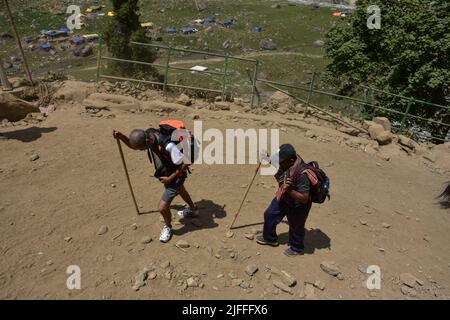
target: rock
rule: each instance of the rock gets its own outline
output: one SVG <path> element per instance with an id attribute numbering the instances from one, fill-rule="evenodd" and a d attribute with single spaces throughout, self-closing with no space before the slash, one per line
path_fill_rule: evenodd
<path id="1" fill-rule="evenodd" d="M 243 279 L 234 279 L 231 281 L 231 285 L 234 287 L 240 286 L 243 281 Z"/>
<path id="2" fill-rule="evenodd" d="M 337 264 L 333 261 L 323 261 L 320 265 L 321 269 L 328 274 L 334 276 L 338 276 L 336 275 L 340 274 L 340 270 Z"/>
<path id="3" fill-rule="evenodd" d="M 272 10 L 273 9 L 277 9 L 281 8 L 281 5 L 278 3 L 271 5 Z"/>
<path id="4" fill-rule="evenodd" d="M 314 43 L 315 46 L 319 47 L 323 47 L 325 44 L 326 43 L 322 40 L 316 40 Z"/>
<path id="5" fill-rule="evenodd" d="M 246 238 L 249 240 L 254 240 L 254 234 L 249 233 L 245 233 L 244 236 Z"/>
<path id="6" fill-rule="evenodd" d="M 277 49 L 277 45 L 271 40 L 267 39 L 262 39 L 260 42 L 260 49 L 263 50 L 275 50 Z"/>
<path id="7" fill-rule="evenodd" d="M 35 160 L 39 159 L 39 155 L 38 154 L 34 154 L 30 157 L 30 161 L 37 161 Z"/>
<path id="8" fill-rule="evenodd" d="M 190 245 L 187 241 L 183 240 L 180 240 L 176 242 L 176 246 L 180 248 L 189 248 L 190 246 Z"/>
<path id="9" fill-rule="evenodd" d="M 315 287 L 321 290 L 322 291 L 324 291 L 326 286 L 324 283 L 319 280 L 316 280 L 313 285 Z"/>
<path id="10" fill-rule="evenodd" d="M 72 239 L 72 237 L 70 236 L 66 237 L 63 239 L 67 242 L 70 242 Z"/>
<path id="11" fill-rule="evenodd" d="M 196 120 L 200 118 L 198 114 L 194 114 L 193 116 L 192 114 L 192 119 L 195 120 Z"/>
<path id="12" fill-rule="evenodd" d="M 223 110 L 230 110 L 230 104 L 226 102 L 215 102 L 215 104 L 214 104 L 218 109 Z"/>
<path id="13" fill-rule="evenodd" d="M 149 236 L 144 236 L 143 238 L 142 236 L 141 242 L 140 240 L 141 244 L 150 244 L 148 243 L 152 242 L 152 238 Z"/>
<path id="14" fill-rule="evenodd" d="M 199 284 L 196 278 L 192 277 L 191 277 L 187 279 L 187 286 L 190 287 L 198 287 L 199 285 Z"/>
<path id="15" fill-rule="evenodd" d="M 273 281 L 273 286 L 279 289 L 284 292 L 288 293 L 292 295 L 293 293 L 292 289 L 291 288 L 280 281 L 276 280 Z"/>
<path id="16" fill-rule="evenodd" d="M 152 280 L 156 279 L 157 275 L 157 273 L 153 271 L 149 273 L 148 276 L 149 279 Z"/>
<path id="17" fill-rule="evenodd" d="M 430 236 L 427 234 L 426 233 L 423 237 L 423 241 L 424 240 L 428 242 L 431 242 L 432 239 L 431 236 Z"/>
<path id="18" fill-rule="evenodd" d="M 255 265 L 248 265 L 245 270 L 245 272 L 248 274 L 246 275 L 252 276 L 258 271 L 258 267 Z"/>
<path id="19" fill-rule="evenodd" d="M 228 276 L 232 279 L 236 279 L 237 278 L 237 274 L 235 272 L 232 272 L 228 273 Z"/>
<path id="20" fill-rule="evenodd" d="M 315 138 L 317 135 L 313 132 L 309 130 L 307 132 L 306 130 L 305 137 L 310 138 Z"/>
<path id="21" fill-rule="evenodd" d="M 165 269 L 169 267 L 170 266 L 170 262 L 168 260 L 164 260 L 166 261 L 161 262 L 160 267 L 163 269 Z"/>
<path id="22" fill-rule="evenodd" d="M 252 286 L 248 283 L 249 282 L 243 281 L 238 285 L 242 288 L 244 289 L 248 289 Z"/>
<path id="23" fill-rule="evenodd" d="M 192 103 L 192 101 L 190 97 L 183 93 L 177 98 L 176 102 L 179 104 L 185 105 L 186 106 L 190 106 Z"/>
<path id="24" fill-rule="evenodd" d="M 357 135 L 361 132 L 358 129 L 354 128 L 352 128 L 343 126 L 339 128 L 338 131 L 345 133 L 352 136 L 359 136 Z"/>
<path id="25" fill-rule="evenodd" d="M 363 219 L 360 219 L 359 221 L 361 225 L 367 225 L 367 221 Z"/>
<path id="26" fill-rule="evenodd" d="M 375 117 L 371 120 L 375 123 L 381 125 L 384 129 L 386 131 L 391 132 L 391 124 L 388 118 L 384 117 Z"/>
<path id="27" fill-rule="evenodd" d="M 417 143 L 413 140 L 403 135 L 398 135 L 398 143 L 413 150 L 414 150 L 418 147 L 419 147 L 418 143 Z"/>
<path id="28" fill-rule="evenodd" d="M 342 273 L 339 273 L 336 277 L 337 279 L 341 281 L 345 279 Z"/>
<path id="29" fill-rule="evenodd" d="M 147 279 L 148 275 L 148 269 L 144 269 L 143 271 L 139 273 L 137 277 L 135 279 L 135 283 L 132 288 L 134 291 L 138 291 L 141 287 L 145 286 L 145 280 Z"/>
<path id="30" fill-rule="evenodd" d="M 138 227 L 136 223 L 134 223 L 131 225 L 131 229 L 133 230 L 137 230 Z"/>
<path id="31" fill-rule="evenodd" d="M 172 271 L 166 271 L 164 275 L 164 278 L 168 280 L 171 280 L 172 278 Z"/>
<path id="32" fill-rule="evenodd" d="M 105 259 L 107 260 L 105 261 L 111 262 L 113 260 L 113 256 L 110 254 L 108 254 Z"/>
<path id="33" fill-rule="evenodd" d="M 315 292 L 314 286 L 312 284 L 308 283 L 306 283 L 304 292 L 306 300 L 307 299 L 314 299 L 316 297 Z"/>
<path id="34" fill-rule="evenodd" d="M 417 294 L 416 290 L 413 289 L 407 286 L 402 286 L 401 289 L 402 294 L 413 297 L 415 297 Z"/>
<path id="35" fill-rule="evenodd" d="M 282 281 L 290 287 L 292 287 L 296 285 L 297 284 L 297 280 L 290 274 L 287 272 L 283 270 L 281 272 L 281 277 Z"/>
<path id="36" fill-rule="evenodd" d="M 368 130 L 371 126 L 376 124 L 375 122 L 371 121 L 364 120 L 363 123 L 362 128 L 366 130 Z"/>
<path id="37" fill-rule="evenodd" d="M 418 281 L 417 281 L 418 279 L 416 277 L 409 273 L 403 273 L 400 275 L 400 279 L 401 283 L 402 283 L 407 286 L 413 288 Z"/>
<path id="38" fill-rule="evenodd" d="M 383 228 L 389 228 L 392 226 L 390 224 L 383 222 L 382 225 Z"/>
<path id="39" fill-rule="evenodd" d="M 108 232 L 108 227 L 106 225 L 102 225 L 102 227 L 101 225 L 97 232 L 97 235 L 103 235 Z"/>
<path id="40" fill-rule="evenodd" d="M 379 134 L 380 134 L 385 131 L 382 125 L 374 123 L 368 129 L 369 134 L 371 138 L 375 140 Z"/>
<path id="41" fill-rule="evenodd" d="M 234 236 L 234 232 L 230 230 L 229 229 L 226 233 L 226 237 L 228 238 L 232 238 Z"/>
<path id="42" fill-rule="evenodd" d="M 386 145 L 392 142 L 393 138 L 393 134 L 391 132 L 387 131 L 382 131 L 384 132 L 379 133 L 376 138 L 377 142 L 381 145 Z"/>

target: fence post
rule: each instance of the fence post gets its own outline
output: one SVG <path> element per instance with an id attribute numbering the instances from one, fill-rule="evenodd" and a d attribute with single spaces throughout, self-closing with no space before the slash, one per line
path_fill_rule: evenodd
<path id="1" fill-rule="evenodd" d="M 99 82 L 100 74 L 100 65 L 101 59 L 102 43 L 102 39 L 103 38 L 99 37 L 99 46 L 97 54 L 97 65 L 96 80 L 97 84 Z"/>
<path id="2" fill-rule="evenodd" d="M 405 126 L 405 122 L 408 115 L 410 111 L 410 109 L 414 101 L 415 100 L 411 97 L 408 102 L 408 104 L 405 112 L 401 121 L 400 133 L 401 132 L 403 132 Z"/>
<path id="3" fill-rule="evenodd" d="M 171 50 L 171 46 L 169 45 L 167 53 L 166 62 L 165 71 L 164 80 L 163 91 L 165 94 L 167 84 L 168 82 L 169 66 L 170 62 Z"/>
<path id="4" fill-rule="evenodd" d="M 368 116 L 369 114 L 368 106 L 372 104 L 372 88 L 370 87 L 369 86 L 366 90 L 364 98 L 365 103 L 364 106 L 364 111 Z M 364 118 L 363 120 L 365 120 Z"/>
<path id="5" fill-rule="evenodd" d="M 254 99 L 256 91 L 256 84 L 259 68 L 259 60 L 257 60 L 255 65 L 253 77 L 252 82 L 252 93 L 251 104 L 251 108 L 253 108 L 254 104 Z"/>
<path id="6" fill-rule="evenodd" d="M 309 90 L 308 95 L 306 102 L 305 112 L 304 116 L 306 119 L 308 111 L 308 106 L 310 103 L 310 99 L 311 99 L 314 87 L 314 83 L 316 75 L 316 71 L 313 71 L 312 77 Z"/>
<path id="7" fill-rule="evenodd" d="M 223 83 L 222 94 L 222 101 L 225 101 L 226 87 L 227 74 L 228 66 L 228 53 L 226 57 L 225 56 L 224 67 Z"/>

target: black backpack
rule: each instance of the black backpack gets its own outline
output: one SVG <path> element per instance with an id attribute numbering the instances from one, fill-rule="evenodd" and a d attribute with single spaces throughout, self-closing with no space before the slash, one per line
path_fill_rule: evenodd
<path id="1" fill-rule="evenodd" d="M 316 161 L 313 161 L 308 163 L 303 163 L 299 166 L 299 170 L 301 174 L 306 174 L 311 183 L 311 187 L 310 191 L 311 197 L 311 201 L 315 203 L 320 203 L 318 204 L 324 203 L 327 198 L 330 199 L 329 189 L 330 187 L 330 181 L 325 172 L 321 169 Z"/>

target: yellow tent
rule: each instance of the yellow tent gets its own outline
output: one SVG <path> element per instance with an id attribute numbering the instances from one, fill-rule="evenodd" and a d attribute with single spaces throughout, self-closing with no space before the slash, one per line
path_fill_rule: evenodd
<path id="1" fill-rule="evenodd" d="M 110 11 L 106 14 L 110 17 L 116 16 L 114 15 L 116 14 L 112 11 Z"/>
<path id="2" fill-rule="evenodd" d="M 146 28 L 153 28 L 154 24 L 151 22 L 144 22 L 146 23 L 141 23 L 141 27 Z"/>

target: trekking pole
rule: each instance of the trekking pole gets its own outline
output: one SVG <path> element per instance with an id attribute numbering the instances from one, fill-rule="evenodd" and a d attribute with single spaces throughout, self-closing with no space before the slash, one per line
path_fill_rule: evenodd
<path id="1" fill-rule="evenodd" d="M 232 229 L 235 222 L 239 214 L 245 200 L 251 187 L 258 172 L 262 162 L 260 160 L 259 163 L 252 178 L 250 183 L 247 188 L 243 198 L 231 224 L 229 228 L 230 229 Z"/>
<path id="2" fill-rule="evenodd" d="M 135 208 L 138 215 L 140 214 L 137 203 L 135 197 L 130 180 L 126 164 L 123 152 L 120 141 L 119 139 L 116 139 L 119 151 L 124 169 L 128 184 Z"/>

